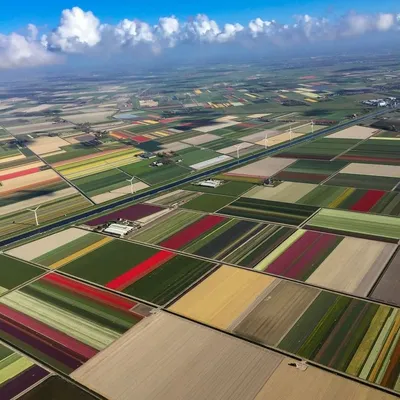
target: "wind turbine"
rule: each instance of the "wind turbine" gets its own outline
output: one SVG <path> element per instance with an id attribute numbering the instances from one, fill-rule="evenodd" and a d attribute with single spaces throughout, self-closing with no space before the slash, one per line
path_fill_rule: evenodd
<path id="1" fill-rule="evenodd" d="M 290 137 L 290 141 L 292 141 L 292 128 L 290 124 L 289 137 Z"/>
<path id="2" fill-rule="evenodd" d="M 264 143 L 265 147 L 266 150 L 268 147 L 268 131 L 265 135 Z"/>
<path id="3" fill-rule="evenodd" d="M 245 143 L 241 143 L 235 146 L 237 151 L 237 157 L 239 161 L 240 155 L 239 151 L 241 147 L 241 146 L 245 145 L 243 144 Z"/>
<path id="4" fill-rule="evenodd" d="M 126 180 L 129 182 L 130 182 L 131 188 L 131 194 L 134 194 L 135 190 L 134 192 L 134 185 L 133 181 L 135 178 L 135 176 L 133 176 L 129 179 Z"/>
<path id="5" fill-rule="evenodd" d="M 314 131 L 314 121 L 311 121 L 312 133 L 313 135 Z"/>
<path id="6" fill-rule="evenodd" d="M 35 217 L 36 225 L 37 226 L 39 226 L 37 211 L 39 209 L 40 205 L 38 206 L 34 209 L 28 209 L 28 210 L 33 212 Z"/>

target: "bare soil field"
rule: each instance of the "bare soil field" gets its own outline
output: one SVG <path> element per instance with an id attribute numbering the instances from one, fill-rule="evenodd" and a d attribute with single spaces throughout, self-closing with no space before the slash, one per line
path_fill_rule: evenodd
<path id="1" fill-rule="evenodd" d="M 351 163 L 341 170 L 340 173 L 355 174 L 374 176 L 379 176 L 400 178 L 400 166 L 382 165 L 377 164 L 373 164 Z"/>
<path id="2" fill-rule="evenodd" d="M 63 139 L 59 137 L 55 136 L 55 137 L 42 136 L 42 137 L 35 138 L 33 143 L 31 143 L 27 146 L 30 150 L 39 155 L 61 151 L 61 147 L 69 145 L 69 143 Z"/>
<path id="3" fill-rule="evenodd" d="M 304 183 L 292 182 L 284 182 L 275 187 L 263 187 L 257 186 L 252 189 L 241 197 L 247 197 L 256 199 L 269 200 L 273 201 L 282 202 L 294 203 L 296 202 L 316 187 L 318 185 Z"/>
<path id="4" fill-rule="evenodd" d="M 396 245 L 376 241 L 346 237 L 338 246 L 323 262 L 315 272 L 305 282 L 332 289 L 350 293 L 361 296 L 367 296 L 390 259 L 396 249 Z"/>
<path id="5" fill-rule="evenodd" d="M 182 140 L 182 142 L 187 143 L 193 145 L 201 145 L 201 144 L 210 142 L 216 140 L 220 139 L 220 137 L 216 135 L 210 134 L 204 134 L 191 138 Z"/>
<path id="6" fill-rule="evenodd" d="M 236 145 L 234 145 L 218 150 L 215 151 L 222 154 L 228 154 L 233 153 L 237 151 L 237 149 Z M 240 151 L 242 151 L 244 149 L 254 146 L 254 144 L 252 143 L 242 142 L 240 145 Z"/>
<path id="7" fill-rule="evenodd" d="M 128 185 L 111 191 L 91 197 L 91 200 L 97 204 L 99 204 L 116 198 L 130 194 L 131 194 L 131 185 Z M 146 188 L 150 186 L 142 182 L 137 182 L 133 184 L 134 192 L 145 189 Z"/>
<path id="8" fill-rule="evenodd" d="M 175 316 L 162 312 L 158 313 L 144 319 L 111 345 L 71 374 L 72 378 L 92 389 L 111 400 L 132 400 L 132 394 L 139 399 L 166 400 L 188 399 L 195 400 L 213 399 L 226 400 L 253 400 L 267 380 L 272 374 L 283 358 L 280 354 L 275 353 Z"/>
<path id="9" fill-rule="evenodd" d="M 260 177 L 267 178 L 275 174 L 290 165 L 296 161 L 295 159 L 275 158 L 268 157 L 250 164 L 236 169 L 225 174 L 227 175 L 237 176 Z"/>
<path id="10" fill-rule="evenodd" d="M 30 261 L 58 248 L 59 247 L 88 234 L 90 232 L 75 228 L 70 228 L 60 232 L 12 249 L 5 253 L 18 258 L 26 261 Z"/>
<path id="11" fill-rule="evenodd" d="M 360 140 L 369 138 L 371 136 L 376 132 L 379 130 L 376 130 L 378 129 L 359 126 L 355 126 L 348 128 L 327 136 L 326 135 L 327 138 L 348 139 L 360 139 Z"/>
<path id="12" fill-rule="evenodd" d="M 239 139 L 238 140 L 246 142 L 258 143 L 258 142 L 262 141 L 262 144 L 264 144 L 264 141 L 267 134 L 268 139 L 269 141 L 269 139 L 281 134 L 281 132 L 273 130 L 264 130 L 259 132 L 243 137 Z"/>

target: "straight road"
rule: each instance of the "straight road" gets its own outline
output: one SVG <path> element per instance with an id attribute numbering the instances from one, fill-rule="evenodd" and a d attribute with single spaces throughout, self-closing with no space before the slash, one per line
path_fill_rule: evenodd
<path id="1" fill-rule="evenodd" d="M 0 247 L 7 246 L 22 240 L 30 238 L 36 235 L 45 233 L 64 226 L 69 225 L 107 211 L 111 211 L 114 209 L 159 193 L 165 191 L 175 188 L 184 184 L 189 183 L 204 177 L 216 174 L 239 165 L 244 164 L 277 152 L 328 134 L 338 130 L 347 128 L 362 122 L 368 119 L 393 111 L 393 109 L 383 109 L 352 120 L 345 123 L 324 129 L 312 134 L 307 135 L 277 146 L 271 149 L 266 149 L 261 152 L 242 157 L 231 162 L 179 180 L 147 191 L 143 193 L 131 196 L 81 213 L 36 229 L 29 231 L 4 240 L 0 241 Z"/>

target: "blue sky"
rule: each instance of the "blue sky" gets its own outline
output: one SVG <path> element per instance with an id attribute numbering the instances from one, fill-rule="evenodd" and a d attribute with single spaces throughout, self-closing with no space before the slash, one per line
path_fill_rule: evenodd
<path id="1" fill-rule="evenodd" d="M 370 0 L 280 0 L 252 0 L 248 2 L 235 0 L 187 0 L 173 2 L 162 0 L 155 0 L 146 2 L 127 0 L 115 3 L 103 0 L 80 0 L 76 1 L 62 0 L 42 0 L 38 2 L 30 0 L 20 0 L 18 1 L 9 1 L 0 14 L 0 32 L 7 33 L 20 30 L 29 23 L 33 23 L 40 27 L 52 28 L 57 26 L 62 9 L 78 6 L 85 10 L 91 10 L 103 22 L 115 23 L 124 18 L 138 18 L 154 24 L 160 16 L 168 16 L 173 14 L 179 18 L 183 19 L 199 13 L 206 14 L 222 23 L 231 22 L 247 23 L 250 19 L 258 17 L 266 19 L 275 19 L 282 23 L 290 22 L 293 15 L 298 14 L 307 14 L 318 16 L 340 15 L 352 10 L 362 13 L 387 12 L 400 12 L 399 0 L 386 0 L 382 1 Z"/>

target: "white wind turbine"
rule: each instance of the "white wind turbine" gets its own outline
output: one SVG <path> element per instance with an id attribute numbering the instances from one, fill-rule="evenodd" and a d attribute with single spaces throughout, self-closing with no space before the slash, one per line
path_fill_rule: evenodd
<path id="1" fill-rule="evenodd" d="M 30 211 L 34 213 L 36 225 L 38 226 L 39 225 L 37 212 L 40 206 L 40 205 L 38 206 L 34 209 L 27 209 Z"/>
<path id="2" fill-rule="evenodd" d="M 312 133 L 313 135 L 314 131 L 314 121 L 311 121 Z"/>
<path id="3" fill-rule="evenodd" d="M 264 143 L 265 147 L 266 150 L 268 147 L 268 131 L 265 135 Z"/>
<path id="4" fill-rule="evenodd" d="M 291 142 L 292 140 L 292 127 L 290 126 L 289 134 L 290 140 Z"/>
<path id="5" fill-rule="evenodd" d="M 131 194 L 134 194 L 135 193 L 133 180 L 135 179 L 135 176 L 133 176 L 129 179 L 126 180 L 129 182 L 130 182 L 131 192 Z"/>
<path id="6" fill-rule="evenodd" d="M 245 144 L 243 143 L 241 143 L 235 146 L 236 147 L 237 155 L 238 161 L 240 157 L 240 152 L 239 152 L 241 147 Z"/>

